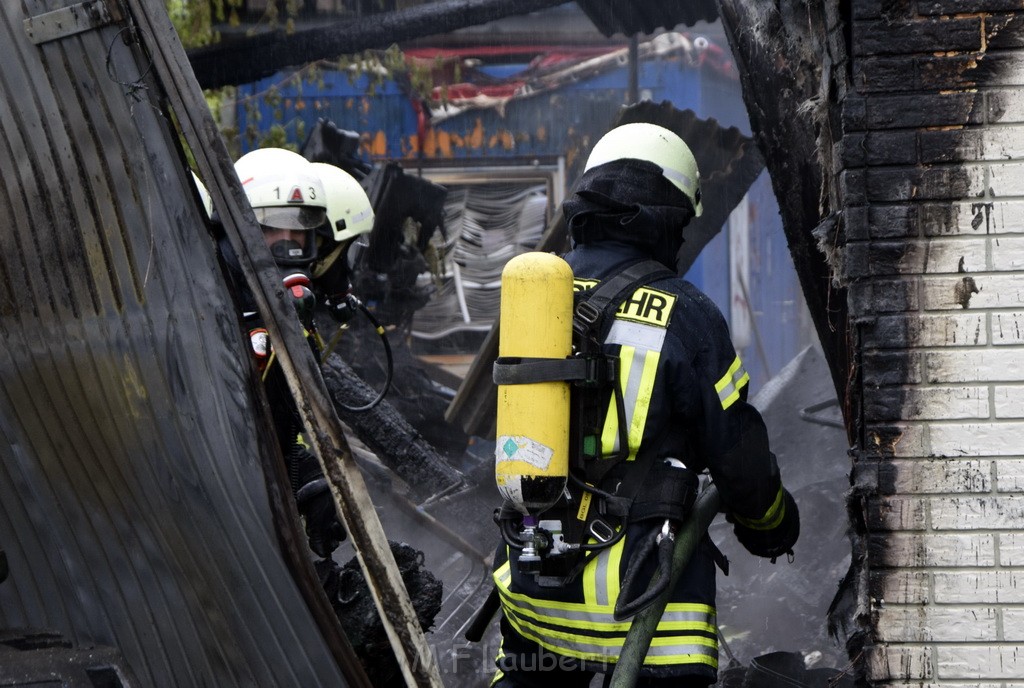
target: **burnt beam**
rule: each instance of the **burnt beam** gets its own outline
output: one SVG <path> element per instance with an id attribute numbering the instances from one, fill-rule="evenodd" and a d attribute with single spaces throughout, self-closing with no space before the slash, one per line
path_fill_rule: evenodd
<path id="1" fill-rule="evenodd" d="M 289 32 L 282 29 L 253 36 L 237 41 L 229 41 L 191 50 L 188 56 L 200 86 L 206 89 L 254 82 L 285 68 L 371 49 L 381 49 L 397 43 L 427 36 L 444 34 L 463 28 L 566 4 L 565 0 L 447 0 L 397 11 L 383 13 L 342 21 L 320 28 Z"/>
<path id="2" fill-rule="evenodd" d="M 787 0 L 719 0 L 719 13 L 735 58 L 754 137 L 768 167 L 795 268 L 840 400 L 846 401 L 851 368 L 846 291 L 836 280 L 837 266 L 830 260 L 842 246 L 843 221 L 835 195 L 836 176 L 831 156 L 833 137 L 830 115 L 838 96 L 836 83 L 845 81 L 827 40 L 830 26 L 820 3 L 798 3 Z"/>

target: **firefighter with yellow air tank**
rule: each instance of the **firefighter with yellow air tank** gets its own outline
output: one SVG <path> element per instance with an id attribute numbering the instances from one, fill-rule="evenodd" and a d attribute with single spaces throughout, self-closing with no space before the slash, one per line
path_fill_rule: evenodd
<path id="1" fill-rule="evenodd" d="M 571 250 L 562 258 L 548 254 L 525 254 L 510 261 L 503 275 L 499 355 L 493 370 L 498 389 L 496 480 L 504 502 L 494 516 L 502 532 L 493 575 L 502 610 L 501 637 L 494 687 L 588 686 L 596 673 L 614 673 L 632 617 L 648 606 L 668 580 L 665 564 L 677 526 L 685 520 L 697 496 L 700 474 L 708 472 L 738 539 L 751 554 L 772 559 L 790 554 L 799 534 L 799 510 L 783 484 L 760 413 L 746 401 L 749 379 L 733 347 L 724 318 L 707 296 L 675 274 L 676 259 L 689 221 L 702 213 L 699 172 L 691 150 L 675 133 L 650 123 L 617 126 L 596 143 L 577 186 L 562 208 L 571 236 Z M 716 682 L 718 663 L 715 605 L 715 568 L 727 563 L 706 535 L 679 577 L 647 651 L 637 685 L 694 688 Z"/>

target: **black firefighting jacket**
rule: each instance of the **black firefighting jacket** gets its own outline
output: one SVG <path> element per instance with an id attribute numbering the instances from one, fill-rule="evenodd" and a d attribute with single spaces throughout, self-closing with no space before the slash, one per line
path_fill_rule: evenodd
<path id="1" fill-rule="evenodd" d="M 708 297 L 683 278 L 671 277 L 638 288 L 619 309 L 604 341 L 606 350 L 620 357 L 620 379 L 625 399 L 630 461 L 641 451 L 658 459 L 675 457 L 697 472 L 707 469 L 735 522 L 770 536 L 787 521 L 779 469 L 769 446 L 766 428 L 758 411 L 746 401 L 749 378 L 732 344 L 724 317 Z M 551 652 L 578 660 L 589 669 L 604 670 L 617 661 L 630 621 L 614 621 L 613 610 L 627 561 L 637 540 L 632 525 L 623 540 L 592 558 L 578 578 L 562 588 L 539 587 L 532 577 L 517 572 L 517 550 L 499 547 L 494 575 L 505 617 L 503 627 Z M 718 661 L 713 546 L 706 539 L 683 572 L 651 645 L 642 671 L 650 676 L 685 675 L 715 681 Z M 579 287 L 589 287 L 650 255 L 635 247 L 605 241 L 575 248 L 566 255 Z M 603 439 L 606 455 L 618 447 L 617 418 L 609 412 Z M 505 652 L 518 645 L 506 639 Z"/>

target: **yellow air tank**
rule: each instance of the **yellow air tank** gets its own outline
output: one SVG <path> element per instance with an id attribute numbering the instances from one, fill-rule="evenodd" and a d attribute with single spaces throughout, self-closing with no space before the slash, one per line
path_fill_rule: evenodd
<path id="1" fill-rule="evenodd" d="M 496 420 L 495 475 L 499 492 L 525 514 L 536 515 L 553 505 L 564 490 L 568 472 L 570 384 L 563 381 L 523 384 L 499 385 Z M 502 273 L 500 312 L 499 357 L 564 359 L 572 353 L 573 272 L 564 260 L 554 254 L 532 252 L 517 256 L 507 263 Z"/>

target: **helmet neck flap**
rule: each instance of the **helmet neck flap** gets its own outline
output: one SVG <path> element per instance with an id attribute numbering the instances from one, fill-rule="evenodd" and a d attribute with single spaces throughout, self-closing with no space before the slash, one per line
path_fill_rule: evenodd
<path id="1" fill-rule="evenodd" d="M 574 245 L 611 240 L 637 246 L 673 270 L 683 241 L 683 229 L 694 216 L 693 206 L 689 198 L 663 176 L 661 167 L 653 163 L 636 159 L 620 159 L 594 167 L 583 174 L 570 197 L 563 202 L 562 208 Z"/>

